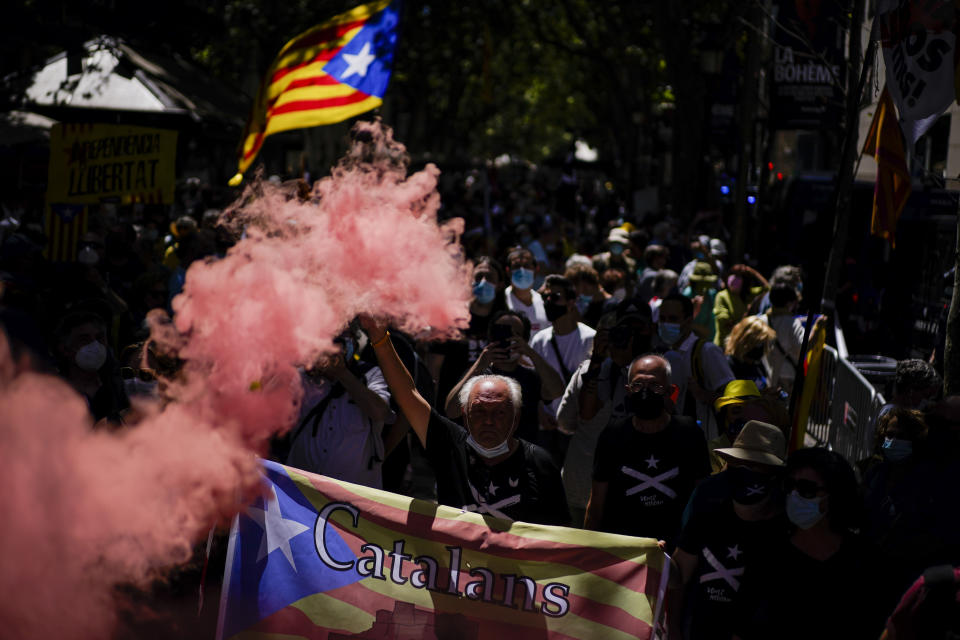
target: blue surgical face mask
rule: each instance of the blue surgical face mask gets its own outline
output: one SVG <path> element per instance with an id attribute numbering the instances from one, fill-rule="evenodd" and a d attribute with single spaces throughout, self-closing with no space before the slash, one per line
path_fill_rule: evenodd
<path id="1" fill-rule="evenodd" d="M 589 307 L 592 302 L 592 296 L 584 295 L 579 295 L 576 301 L 576 305 L 578 312 L 582 315 L 586 314 Z"/>
<path id="2" fill-rule="evenodd" d="M 695 259 L 700 260 L 704 260 L 706 255 L 702 252 L 699 251 L 694 254 Z"/>
<path id="3" fill-rule="evenodd" d="M 615 256 L 621 255 L 623 253 L 624 249 L 623 245 L 616 243 L 612 243 L 610 246 L 610 253 Z"/>
<path id="4" fill-rule="evenodd" d="M 912 445 L 912 441 L 898 438 L 885 438 L 881 450 L 883 457 L 890 462 L 899 462 L 911 456 L 913 451 Z"/>
<path id="5" fill-rule="evenodd" d="M 79 349 L 75 355 L 75 361 L 78 367 L 85 371 L 92 372 L 98 371 L 104 364 L 107 357 L 107 349 L 101 342 L 94 340 Z"/>
<path id="6" fill-rule="evenodd" d="M 518 289 L 530 289 L 534 283 L 534 272 L 533 270 L 521 267 L 511 272 L 511 281 L 514 287 Z"/>
<path id="7" fill-rule="evenodd" d="M 145 381 L 135 377 L 128 380 L 124 380 L 124 388 L 129 398 L 135 396 L 139 397 L 146 396 L 155 396 L 158 384 L 156 380 L 152 381 Z"/>
<path id="8" fill-rule="evenodd" d="M 802 529 L 809 529 L 815 525 L 822 519 L 825 514 L 820 512 L 820 507 L 823 497 L 809 498 L 805 498 L 801 496 L 795 490 L 786 496 L 786 511 L 788 519 L 795 525 Z"/>
<path id="9" fill-rule="evenodd" d="M 495 287 L 484 278 L 479 282 L 475 282 L 472 289 L 475 300 L 480 304 L 488 304 L 494 300 L 496 293 Z"/>
<path id="10" fill-rule="evenodd" d="M 675 344 L 679 341 L 682 332 L 682 328 L 680 324 L 674 323 L 660 322 L 658 326 L 658 333 L 660 337 L 666 344 L 671 346 Z"/>

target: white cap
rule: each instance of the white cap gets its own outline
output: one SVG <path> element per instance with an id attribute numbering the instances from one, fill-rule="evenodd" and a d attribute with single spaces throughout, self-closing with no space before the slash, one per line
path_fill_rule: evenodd
<path id="1" fill-rule="evenodd" d="M 727 253 L 727 249 L 725 244 L 720 238 L 715 238 L 710 240 L 709 244 L 711 253 L 718 256 L 725 256 Z"/>

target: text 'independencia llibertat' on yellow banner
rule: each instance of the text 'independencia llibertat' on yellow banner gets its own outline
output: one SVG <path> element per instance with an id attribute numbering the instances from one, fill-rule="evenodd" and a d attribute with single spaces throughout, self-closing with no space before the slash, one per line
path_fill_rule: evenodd
<path id="1" fill-rule="evenodd" d="M 125 205 L 134 202 L 165 204 L 173 204 L 176 173 L 177 132 L 170 130 L 106 124 L 57 124 L 51 129 L 47 200 L 48 204 L 95 204 L 111 200 Z"/>

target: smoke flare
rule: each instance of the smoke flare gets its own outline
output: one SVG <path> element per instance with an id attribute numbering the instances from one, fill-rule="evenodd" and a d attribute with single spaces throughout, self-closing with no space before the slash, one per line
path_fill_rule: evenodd
<path id="1" fill-rule="evenodd" d="M 458 244 L 462 220 L 437 225 L 437 168 L 430 166 L 408 178 L 405 150 L 378 121 L 355 126 L 352 146 L 343 161 L 305 196 L 282 186 L 256 182 L 224 215 L 224 222 L 244 236 L 222 259 L 196 262 L 189 268 L 183 293 L 175 299 L 173 323 L 152 319 L 152 337 L 161 351 L 179 356 L 186 363 L 176 379 L 167 382 L 164 406 L 143 405 L 138 425 L 117 432 L 93 431 L 84 401 L 62 380 L 27 372 L 16 376 L 4 334 L 0 333 L 0 472 L 6 488 L 0 506 L 7 519 L 0 531 L 0 616 L 10 637 L 108 638 L 117 621 L 112 591 L 120 583 L 143 585 L 166 567 L 189 559 L 193 544 L 215 523 L 224 522 L 260 489 L 257 456 L 273 434 L 289 429 L 299 409 L 300 391 L 297 367 L 333 351 L 333 338 L 359 312 L 393 319 L 401 328 L 416 334 L 449 335 L 466 325 L 470 274 Z"/>

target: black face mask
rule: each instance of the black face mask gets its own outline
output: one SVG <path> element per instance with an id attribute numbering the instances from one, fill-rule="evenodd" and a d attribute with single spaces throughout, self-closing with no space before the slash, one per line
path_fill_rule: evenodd
<path id="1" fill-rule="evenodd" d="M 547 320 L 551 322 L 555 321 L 565 315 L 568 311 L 567 306 L 565 305 L 548 302 L 544 304 L 545 313 Z"/>
<path id="2" fill-rule="evenodd" d="M 761 360 L 765 353 L 765 350 L 763 346 L 761 346 L 751 350 L 745 354 L 745 359 L 750 360 L 755 362 Z"/>
<path id="3" fill-rule="evenodd" d="M 754 505 L 768 497 L 774 484 L 772 477 L 768 474 L 741 467 L 730 467 L 729 471 L 731 483 L 732 497 L 735 502 L 744 505 Z"/>
<path id="4" fill-rule="evenodd" d="M 647 389 L 643 389 L 638 392 L 627 394 L 625 398 L 626 410 L 641 420 L 651 420 L 660 416 L 664 410 L 664 396 L 655 393 L 651 390 Z"/>
<path id="5" fill-rule="evenodd" d="M 727 425 L 725 429 L 725 432 L 732 444 L 748 420 L 744 419 L 739 419 Z"/>

